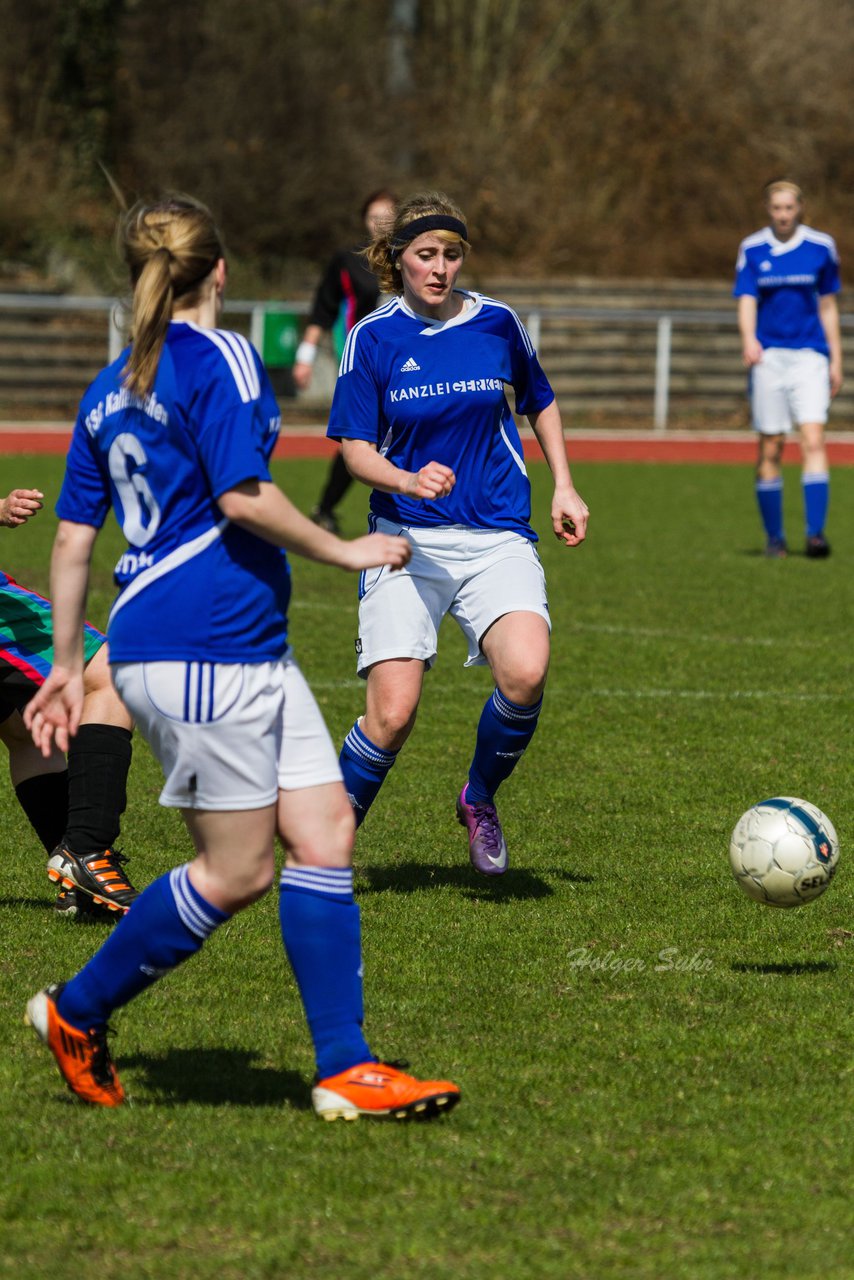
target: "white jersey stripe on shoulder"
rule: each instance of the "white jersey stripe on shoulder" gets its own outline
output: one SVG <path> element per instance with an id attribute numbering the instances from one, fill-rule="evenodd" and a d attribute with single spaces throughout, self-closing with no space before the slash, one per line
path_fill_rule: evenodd
<path id="1" fill-rule="evenodd" d="M 260 397 L 260 380 L 257 368 L 250 345 L 246 338 L 242 335 L 232 331 L 216 330 L 230 344 L 244 371 L 247 384 L 254 400 Z"/>
<path id="2" fill-rule="evenodd" d="M 339 368 L 339 376 L 352 370 L 355 360 L 355 352 L 358 336 L 364 327 L 395 313 L 400 308 L 400 300 L 395 297 L 360 321 L 353 327 L 347 337 Z"/>
<path id="3" fill-rule="evenodd" d="M 816 230 L 812 228 L 804 228 L 804 239 L 821 245 L 827 248 L 835 261 L 839 260 L 838 250 L 834 239 L 831 235 Z"/>
<path id="4" fill-rule="evenodd" d="M 228 524 L 228 520 L 224 519 L 217 524 L 189 542 L 179 546 L 150 568 L 141 571 L 117 598 L 110 611 L 110 620 L 127 603 L 153 582 L 200 554 L 220 536 Z"/>
<path id="5" fill-rule="evenodd" d="M 491 298 L 482 295 L 483 304 L 507 311 L 513 318 L 523 339 L 524 344 L 528 354 L 534 356 L 534 348 L 527 330 L 514 309 L 507 304 Z"/>
<path id="6" fill-rule="evenodd" d="M 736 271 L 741 271 L 745 265 L 746 259 L 746 251 L 759 245 L 766 244 L 770 247 L 770 237 L 774 234 L 770 232 L 770 228 L 766 228 L 752 234 L 743 239 L 739 247 L 736 264 Z"/>
<path id="7" fill-rule="evenodd" d="M 214 345 L 219 349 L 229 367 L 241 398 L 244 403 L 249 403 L 253 398 L 243 370 L 233 351 L 224 339 L 221 331 L 204 328 L 193 322 L 188 322 L 188 327 L 207 338 Z"/>

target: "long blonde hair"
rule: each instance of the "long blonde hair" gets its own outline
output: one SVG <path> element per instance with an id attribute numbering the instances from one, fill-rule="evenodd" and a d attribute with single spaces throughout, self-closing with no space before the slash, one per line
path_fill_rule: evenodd
<path id="1" fill-rule="evenodd" d="M 133 394 L 144 396 L 151 390 L 176 300 L 189 307 L 198 303 L 202 285 L 224 254 L 223 243 L 210 211 L 201 203 L 187 196 L 173 196 L 154 203 L 139 202 L 123 216 L 119 228 L 120 252 L 129 269 L 133 288 L 130 356 L 123 372 L 124 383 Z"/>
<path id="2" fill-rule="evenodd" d="M 403 201 L 399 207 L 392 223 L 381 228 L 366 250 L 365 255 L 369 267 L 375 274 L 382 292 L 401 295 L 404 291 L 401 275 L 395 263 L 395 248 L 399 248 L 403 232 L 414 220 L 431 215 L 445 215 L 465 223 L 464 215 L 454 201 L 441 192 L 425 192 L 412 195 Z M 463 256 L 467 255 L 471 247 L 469 242 L 453 231 L 439 230 L 432 232 L 445 242 L 463 245 Z"/>

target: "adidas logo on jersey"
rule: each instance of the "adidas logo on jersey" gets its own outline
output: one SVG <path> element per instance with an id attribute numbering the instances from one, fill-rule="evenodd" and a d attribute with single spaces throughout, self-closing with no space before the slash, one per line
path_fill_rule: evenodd
<path id="1" fill-rule="evenodd" d="M 411 356 L 401 367 L 400 372 L 411 372 L 420 371 L 420 366 Z"/>

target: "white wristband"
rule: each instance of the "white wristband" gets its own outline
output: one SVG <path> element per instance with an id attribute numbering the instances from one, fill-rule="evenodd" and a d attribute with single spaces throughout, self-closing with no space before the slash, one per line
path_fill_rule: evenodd
<path id="1" fill-rule="evenodd" d="M 297 348 L 295 355 L 295 363 L 302 364 L 312 365 L 315 360 L 317 352 L 317 344 L 305 341 L 302 341 Z"/>

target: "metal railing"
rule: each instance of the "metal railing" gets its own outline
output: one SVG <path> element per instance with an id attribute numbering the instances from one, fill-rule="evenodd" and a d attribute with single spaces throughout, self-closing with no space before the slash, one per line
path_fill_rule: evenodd
<path id="1" fill-rule="evenodd" d="M 665 432 L 668 424 L 671 377 L 671 352 L 674 327 L 736 327 L 736 311 L 598 307 L 520 307 L 535 350 L 541 344 L 543 319 L 595 322 L 609 321 L 621 326 L 656 328 L 653 400 L 653 418 L 655 431 Z M 127 311 L 126 303 L 116 298 L 66 295 L 39 295 L 0 293 L 0 310 L 26 311 L 103 312 L 107 318 L 107 344 L 109 361 L 116 359 L 126 341 L 125 331 Z M 287 311 L 297 315 L 307 315 L 310 305 L 305 301 L 226 300 L 224 314 L 248 316 L 250 337 L 256 347 L 261 349 L 265 313 Z M 843 328 L 854 327 L 854 313 L 841 316 Z"/>

